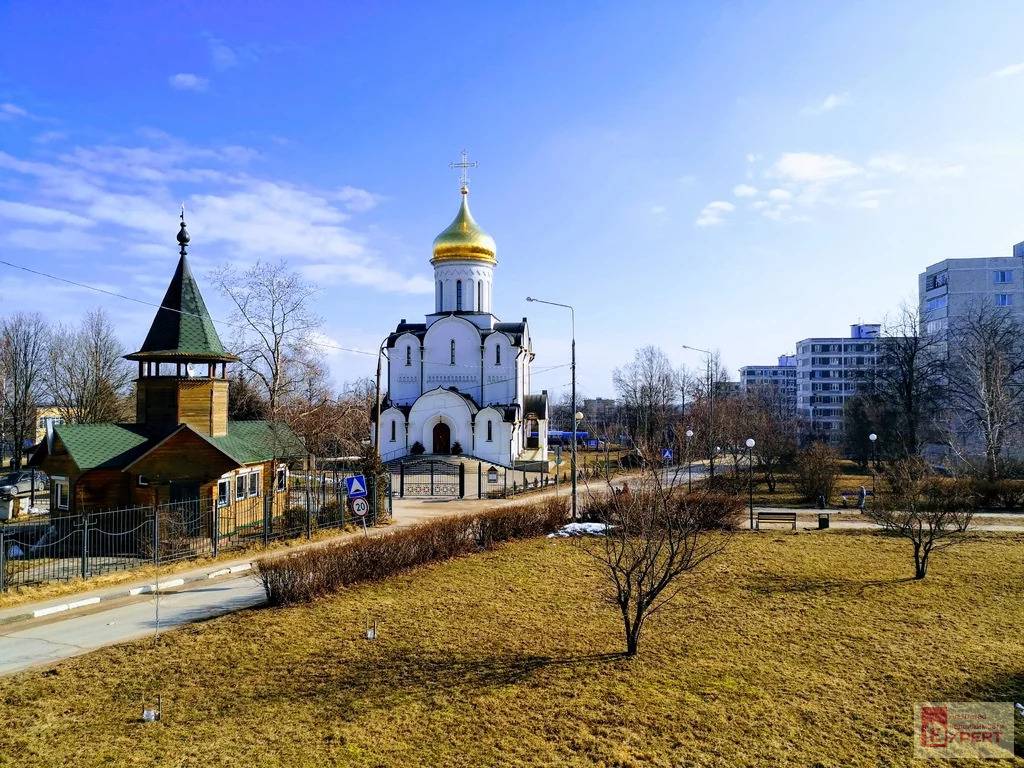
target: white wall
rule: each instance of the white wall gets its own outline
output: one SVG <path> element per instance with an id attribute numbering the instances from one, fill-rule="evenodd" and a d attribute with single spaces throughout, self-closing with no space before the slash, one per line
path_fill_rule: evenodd
<path id="1" fill-rule="evenodd" d="M 515 360 L 519 349 L 513 346 L 511 339 L 507 334 L 500 332 L 488 334 L 484 343 L 484 389 L 482 406 L 494 403 L 508 404 L 513 402 L 515 387 Z M 495 365 L 495 350 L 497 346 L 501 346 L 501 365 Z"/>
<path id="2" fill-rule="evenodd" d="M 457 311 L 457 281 L 461 280 L 463 284 L 463 299 L 461 311 L 491 312 L 491 296 L 493 276 L 493 266 L 479 261 L 445 261 L 439 263 L 434 269 L 435 296 L 435 313 Z M 482 283 L 482 289 L 479 293 L 483 303 L 478 303 L 477 283 Z M 440 287 L 443 283 L 443 297 Z"/>
<path id="3" fill-rule="evenodd" d="M 465 319 L 457 316 L 450 316 L 439 319 L 427 331 L 424 338 L 424 375 L 423 390 L 428 391 L 438 387 L 449 388 L 453 386 L 478 400 L 480 393 L 480 335 L 477 327 Z M 451 363 L 451 341 L 455 342 L 455 364 Z"/>
<path id="4" fill-rule="evenodd" d="M 392 404 L 411 405 L 422 392 L 422 387 L 420 379 L 421 369 L 420 362 L 421 352 L 419 340 L 412 334 L 402 334 L 389 354 L 389 384 L 388 391 Z M 411 347 L 411 365 L 406 365 L 406 349 Z"/>

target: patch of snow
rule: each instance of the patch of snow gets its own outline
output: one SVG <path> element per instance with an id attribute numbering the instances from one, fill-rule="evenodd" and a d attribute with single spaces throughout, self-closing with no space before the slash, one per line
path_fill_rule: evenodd
<path id="1" fill-rule="evenodd" d="M 1015 703 L 1015 708 L 1020 715 L 1024 717 L 1024 704 L 1020 703 Z"/>
<path id="2" fill-rule="evenodd" d="M 557 531 L 548 535 L 548 538 L 580 536 L 588 535 L 595 536 L 603 536 L 607 530 L 607 525 L 603 523 L 589 522 L 591 523 L 583 522 L 579 523 L 570 523 L 564 526 Z"/>

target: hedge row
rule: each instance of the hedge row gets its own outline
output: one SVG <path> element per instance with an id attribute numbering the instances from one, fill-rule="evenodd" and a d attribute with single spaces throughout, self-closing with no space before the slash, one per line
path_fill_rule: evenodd
<path id="1" fill-rule="evenodd" d="M 501 542 L 536 537 L 553 531 L 568 522 L 568 507 L 565 498 L 553 498 L 540 502 L 499 508 L 473 515 L 445 518 L 409 526 L 373 538 L 357 538 L 344 542 L 306 549 L 287 556 L 261 559 L 257 564 L 257 572 L 270 604 L 275 606 L 306 602 L 357 583 L 382 580 L 413 567 L 493 548 Z"/>

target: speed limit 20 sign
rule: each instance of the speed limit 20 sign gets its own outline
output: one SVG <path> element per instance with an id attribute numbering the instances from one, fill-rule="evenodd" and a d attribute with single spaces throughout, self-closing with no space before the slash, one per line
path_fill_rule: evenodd
<path id="1" fill-rule="evenodd" d="M 361 518 L 366 516 L 369 511 L 369 504 L 366 498 L 357 498 L 352 500 L 352 510 L 353 514 Z"/>

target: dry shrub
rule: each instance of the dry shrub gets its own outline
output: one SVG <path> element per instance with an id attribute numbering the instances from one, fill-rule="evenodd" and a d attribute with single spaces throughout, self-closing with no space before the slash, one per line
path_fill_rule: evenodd
<path id="1" fill-rule="evenodd" d="M 661 491 L 644 488 L 632 492 L 627 485 L 624 490 L 611 494 L 592 497 L 586 501 L 582 519 L 593 522 L 613 522 L 622 516 L 616 511 L 621 505 L 620 494 L 626 493 L 639 505 L 656 510 L 661 514 L 676 521 L 683 519 L 691 521 L 695 528 L 702 531 L 721 530 L 739 530 L 742 525 L 742 516 L 745 505 L 740 497 L 724 493 L 702 492 L 684 493 L 681 488 Z"/>
<path id="2" fill-rule="evenodd" d="M 566 499 L 553 498 L 534 504 L 524 504 L 489 510 L 478 514 L 446 518 L 405 527 L 378 537 L 352 539 L 345 542 L 306 549 L 288 556 L 262 559 L 257 563 L 257 571 L 270 605 L 282 605 L 309 601 L 360 582 L 379 581 L 411 568 L 433 562 L 437 562 L 491 548 L 501 542 L 543 535 L 556 529 L 569 520 Z"/>
<path id="3" fill-rule="evenodd" d="M 797 490 L 806 500 L 817 502 L 819 497 L 823 497 L 827 503 L 832 494 L 841 471 L 838 452 L 833 448 L 822 443 L 814 443 L 811 447 L 800 454 L 796 460 L 794 484 Z"/>

